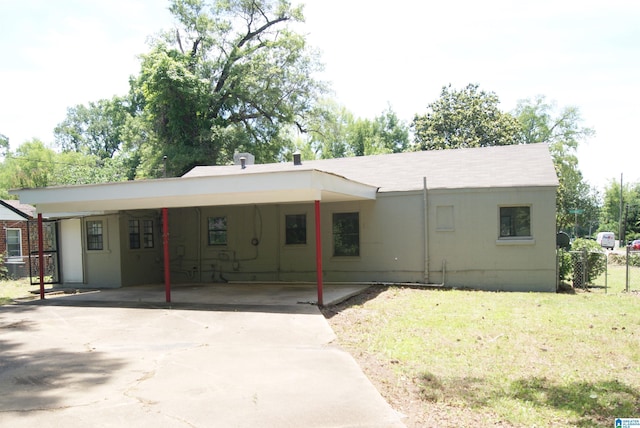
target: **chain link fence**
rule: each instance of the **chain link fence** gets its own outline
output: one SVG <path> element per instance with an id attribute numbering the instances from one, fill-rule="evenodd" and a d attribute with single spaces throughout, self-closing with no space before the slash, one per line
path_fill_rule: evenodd
<path id="1" fill-rule="evenodd" d="M 606 293 L 608 286 L 608 259 L 606 253 L 584 251 L 566 251 L 559 248 L 557 257 L 558 263 L 558 280 L 557 289 L 560 290 L 568 286 L 574 289 L 588 290 L 601 289 Z"/>
<path id="2" fill-rule="evenodd" d="M 640 251 L 634 250 L 627 246 L 626 257 L 626 275 L 625 279 L 626 289 L 627 292 L 640 292 Z"/>

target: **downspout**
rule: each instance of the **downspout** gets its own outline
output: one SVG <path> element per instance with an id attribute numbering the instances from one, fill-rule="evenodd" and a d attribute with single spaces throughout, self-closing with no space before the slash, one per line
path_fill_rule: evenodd
<path id="1" fill-rule="evenodd" d="M 428 216 L 427 179 L 425 175 L 423 178 L 423 216 L 424 238 L 424 283 L 429 283 L 429 246 L 428 241 L 429 235 Z"/>

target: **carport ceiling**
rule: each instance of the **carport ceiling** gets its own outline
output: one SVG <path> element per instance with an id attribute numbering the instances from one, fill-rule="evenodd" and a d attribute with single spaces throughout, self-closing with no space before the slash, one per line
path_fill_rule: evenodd
<path id="1" fill-rule="evenodd" d="M 246 174 L 241 173 L 218 176 L 185 177 L 88 185 L 54 187 L 16 190 L 10 193 L 18 194 L 21 202 L 37 206 L 37 212 L 53 217 L 74 213 L 94 213 L 125 210 L 226 205 L 262 204 L 309 202 L 317 200 L 328 202 L 375 199 L 378 188 L 350 180 L 338 175 L 314 169 L 284 171 Z"/>

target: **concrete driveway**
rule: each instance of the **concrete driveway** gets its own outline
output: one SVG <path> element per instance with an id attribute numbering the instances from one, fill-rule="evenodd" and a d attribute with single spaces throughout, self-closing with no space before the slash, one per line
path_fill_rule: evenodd
<path id="1" fill-rule="evenodd" d="M 164 294 L 155 287 L 135 287 L 57 297 L 25 304 L 0 307 L 0 426 L 23 427 L 236 427 L 403 427 L 401 417 L 386 403 L 349 354 L 332 344 L 335 335 L 316 306 L 296 303 L 305 299 L 301 290 L 290 289 L 279 299 L 274 297 L 279 286 L 252 287 L 253 299 L 245 287 L 226 286 L 180 287 L 173 296 L 171 305 L 163 304 Z"/>

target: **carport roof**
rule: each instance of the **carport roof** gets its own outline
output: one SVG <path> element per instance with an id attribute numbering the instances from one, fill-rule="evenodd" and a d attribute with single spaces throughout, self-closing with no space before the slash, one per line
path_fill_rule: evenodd
<path id="1" fill-rule="evenodd" d="M 43 213 L 50 217 L 141 209 L 149 209 L 200 206 L 311 202 L 317 200 L 328 202 L 355 200 L 375 200 L 378 187 L 353 181 L 336 174 L 302 166 L 294 170 L 246 173 L 238 165 L 235 170 L 219 176 L 188 176 L 173 178 L 133 181 L 88 185 L 65 186 L 16 190 L 11 192 L 19 195 L 21 202 L 35 205 L 38 213 Z"/>

